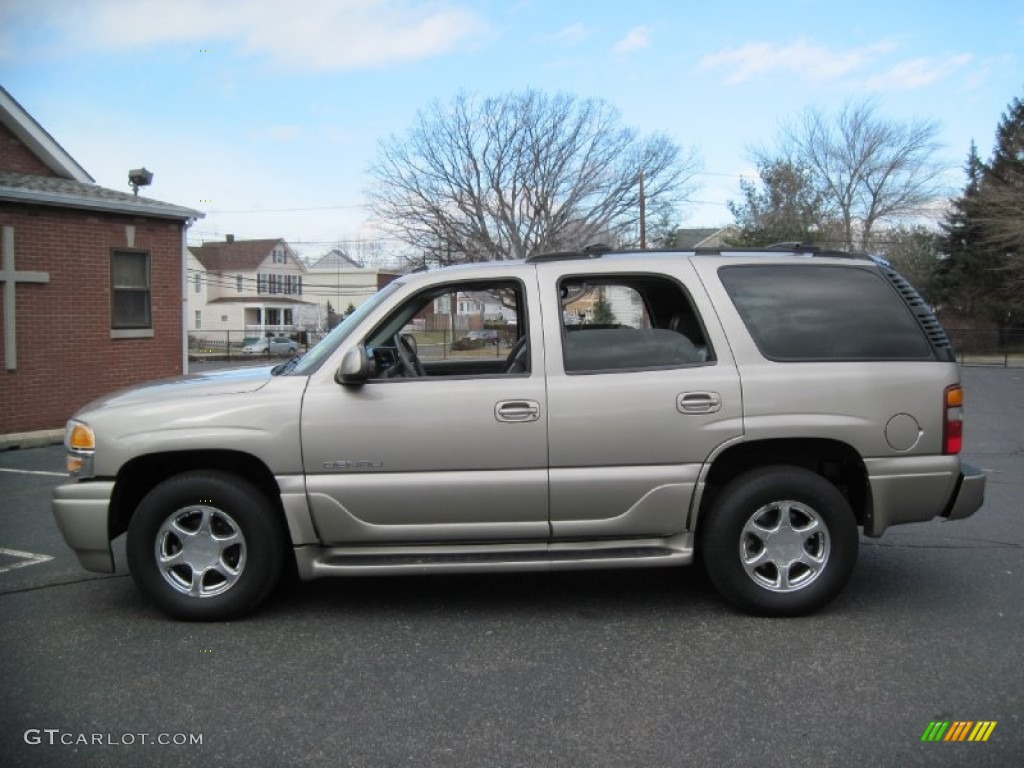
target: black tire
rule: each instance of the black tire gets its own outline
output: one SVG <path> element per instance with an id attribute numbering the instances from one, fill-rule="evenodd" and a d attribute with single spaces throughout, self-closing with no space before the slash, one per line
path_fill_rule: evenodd
<path id="1" fill-rule="evenodd" d="M 276 585 L 284 568 L 286 540 L 284 526 L 266 496 L 249 482 L 237 476 L 221 471 L 192 471 L 169 478 L 150 491 L 141 501 L 128 526 L 127 558 L 132 577 L 140 591 L 163 612 L 177 619 L 197 621 L 218 621 L 239 618 L 257 607 Z"/>
<path id="2" fill-rule="evenodd" d="M 848 582 L 857 559 L 858 533 L 855 518 L 845 497 L 826 479 L 808 470 L 782 464 L 750 471 L 730 481 L 715 499 L 699 526 L 699 544 L 706 573 L 721 595 L 744 612 L 766 616 L 799 616 L 814 612 L 832 600 Z"/>

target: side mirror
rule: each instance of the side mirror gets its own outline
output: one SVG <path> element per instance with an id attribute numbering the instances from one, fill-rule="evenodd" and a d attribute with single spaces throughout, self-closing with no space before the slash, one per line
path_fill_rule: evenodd
<path id="1" fill-rule="evenodd" d="M 366 382 L 371 376 L 371 362 L 364 346 L 360 345 L 349 350 L 344 355 L 338 371 L 335 376 L 335 380 L 341 385 L 360 385 Z"/>

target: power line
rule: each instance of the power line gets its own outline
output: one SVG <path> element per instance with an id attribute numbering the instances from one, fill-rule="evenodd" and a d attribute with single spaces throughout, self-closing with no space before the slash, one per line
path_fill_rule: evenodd
<path id="1" fill-rule="evenodd" d="M 361 209 L 370 208 L 369 204 L 364 203 L 362 204 L 334 205 L 330 206 L 302 207 L 274 209 L 265 208 L 255 209 L 245 209 L 233 210 L 213 209 L 207 210 L 206 213 L 211 214 L 237 214 L 260 213 L 279 213 L 302 212 L 326 210 Z"/>

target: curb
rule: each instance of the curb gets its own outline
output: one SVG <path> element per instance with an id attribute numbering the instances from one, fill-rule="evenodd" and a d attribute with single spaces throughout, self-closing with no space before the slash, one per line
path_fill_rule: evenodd
<path id="1" fill-rule="evenodd" d="M 23 449 L 62 444 L 64 436 L 64 429 L 58 430 L 49 430 L 21 433 L 0 434 L 0 451 L 15 449 Z"/>

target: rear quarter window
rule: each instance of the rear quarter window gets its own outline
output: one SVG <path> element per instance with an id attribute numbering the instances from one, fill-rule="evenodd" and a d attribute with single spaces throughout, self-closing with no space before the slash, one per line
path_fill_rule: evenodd
<path id="1" fill-rule="evenodd" d="M 888 282 L 870 267 L 809 265 L 738 265 L 719 268 L 719 277 L 761 353 L 768 359 L 779 361 L 905 360 L 934 359 L 930 344 L 913 315 Z"/>

